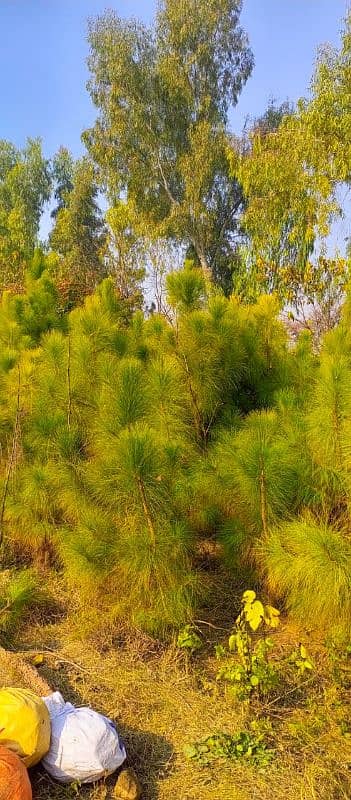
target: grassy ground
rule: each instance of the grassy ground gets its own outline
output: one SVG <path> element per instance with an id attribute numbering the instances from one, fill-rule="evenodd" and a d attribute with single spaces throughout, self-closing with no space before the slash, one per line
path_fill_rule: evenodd
<path id="1" fill-rule="evenodd" d="M 300 690 L 286 686 L 264 704 L 235 704 L 215 681 L 216 664 L 213 658 L 213 642 L 226 634 L 202 624 L 205 642 L 204 651 L 190 661 L 172 645 L 165 647 L 140 634 L 129 640 L 122 635 L 113 639 L 101 631 L 98 637 L 87 637 L 83 645 L 77 636 L 79 624 L 65 621 L 48 627 L 33 626 L 22 645 L 22 658 L 30 664 L 33 650 L 44 653 L 44 663 L 34 673 L 10 672 L 10 666 L 0 669 L 2 682 L 7 668 L 7 681 L 33 686 L 37 691 L 47 684 L 63 693 L 66 698 L 77 704 L 88 704 L 114 719 L 126 743 L 130 761 L 140 776 L 144 800 L 313 800 L 344 800 L 351 798 L 351 732 L 349 708 L 351 679 L 346 662 L 332 665 L 321 643 L 310 647 L 317 668 Z M 186 760 L 183 753 L 184 746 L 219 731 L 233 733 L 247 728 L 252 719 L 263 719 L 273 727 L 268 739 L 276 754 L 269 767 L 258 769 L 241 762 L 218 762 L 210 767 L 200 767 Z M 34 800 L 63 800 L 75 797 L 75 790 L 52 783 L 39 767 L 31 773 Z M 281 656 L 305 634 L 283 624 L 276 636 L 275 652 Z M 115 779 L 111 778 L 108 782 L 80 790 L 78 796 L 87 800 L 107 800 L 111 795 Z"/>

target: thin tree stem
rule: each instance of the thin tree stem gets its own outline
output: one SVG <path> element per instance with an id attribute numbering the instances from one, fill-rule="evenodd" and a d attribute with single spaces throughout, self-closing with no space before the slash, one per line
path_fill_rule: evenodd
<path id="1" fill-rule="evenodd" d="M 146 518 L 149 531 L 150 535 L 150 538 L 153 549 L 155 549 L 156 545 L 156 534 L 151 514 L 148 505 L 146 496 L 145 489 L 143 482 L 140 477 L 138 480 L 138 485 L 141 498 L 142 502 L 143 510 Z"/>
<path id="2" fill-rule="evenodd" d="M 68 342 L 67 365 L 67 393 L 68 397 L 67 418 L 67 422 L 68 428 L 70 431 L 71 425 L 72 401 L 71 388 L 71 344 L 70 335 L 68 335 Z"/>
<path id="3" fill-rule="evenodd" d="M 263 532 L 265 536 L 268 530 L 267 521 L 266 498 L 265 474 L 263 466 L 262 465 L 260 476 L 260 497 L 261 517 Z"/>
<path id="4" fill-rule="evenodd" d="M 191 399 L 194 411 L 194 420 L 196 428 L 199 438 L 203 437 L 203 439 L 206 444 L 207 432 L 202 422 L 200 408 L 199 410 L 196 394 L 192 384 L 191 376 L 188 363 L 185 355 L 182 354 L 184 364 L 187 377 L 188 386 Z"/>

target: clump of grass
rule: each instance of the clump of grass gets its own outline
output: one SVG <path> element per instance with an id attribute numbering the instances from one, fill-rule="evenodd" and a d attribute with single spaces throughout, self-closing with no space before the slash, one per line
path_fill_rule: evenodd
<path id="1" fill-rule="evenodd" d="M 9 570 L 0 573 L 0 635 L 8 637 L 12 635 L 18 627 L 20 622 L 24 621 L 25 615 L 37 600 L 37 581 L 34 574 L 31 570 L 25 569 L 16 572 Z"/>

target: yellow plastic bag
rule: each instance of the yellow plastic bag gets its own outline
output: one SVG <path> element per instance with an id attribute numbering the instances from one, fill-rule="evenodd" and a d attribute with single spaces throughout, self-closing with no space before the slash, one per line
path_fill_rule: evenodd
<path id="1" fill-rule="evenodd" d="M 0 692 L 0 744 L 18 754 L 28 768 L 39 762 L 48 751 L 50 746 L 50 735 L 51 729 L 49 712 L 41 699 L 29 690 L 12 688 L 2 688 Z"/>

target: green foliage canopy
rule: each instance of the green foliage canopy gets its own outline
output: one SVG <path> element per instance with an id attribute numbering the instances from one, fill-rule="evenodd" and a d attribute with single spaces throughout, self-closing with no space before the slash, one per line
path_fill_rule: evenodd
<path id="1" fill-rule="evenodd" d="M 3 288 L 10 284 L 22 284 L 26 263 L 32 256 L 38 241 L 39 225 L 41 216 L 45 203 L 49 200 L 51 187 L 49 164 L 42 154 L 41 140 L 37 139 L 28 139 L 26 146 L 21 150 L 16 149 L 11 143 L 4 140 L 0 140 L 0 283 Z"/>
<path id="2" fill-rule="evenodd" d="M 239 25 L 241 2 L 237 0 L 197 2 L 190 0 L 180 5 L 174 0 L 168 0 L 159 6 L 154 29 L 148 29 L 134 21 L 126 21 L 109 12 L 90 25 L 90 93 L 99 113 L 95 126 L 84 133 L 84 140 L 92 157 L 99 167 L 113 201 L 125 196 L 137 235 L 175 239 L 190 248 L 204 269 L 211 271 L 227 291 L 235 259 L 233 237 L 237 228 L 236 215 L 242 203 L 242 194 L 237 181 L 229 176 L 225 132 L 229 105 L 236 105 L 240 91 L 252 70 L 252 57 L 245 34 Z"/>

